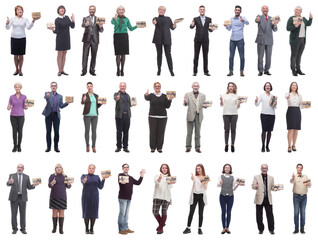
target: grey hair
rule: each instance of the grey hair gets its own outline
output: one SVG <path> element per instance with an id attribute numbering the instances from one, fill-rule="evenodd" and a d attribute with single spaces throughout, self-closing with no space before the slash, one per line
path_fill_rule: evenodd
<path id="1" fill-rule="evenodd" d="M 158 10 L 162 8 L 162 10 L 163 8 L 165 12 L 166 11 L 166 7 L 164 6 L 160 6 L 159 5 Z"/>
<path id="2" fill-rule="evenodd" d="M 96 166 L 93 164 L 89 164 L 88 168 L 91 166 L 95 167 L 93 168 L 96 169 Z"/>
<path id="3" fill-rule="evenodd" d="M 199 84 L 197 85 L 200 86 L 199 82 L 194 82 L 193 81 L 192 86 L 195 84 Z"/>
<path id="4" fill-rule="evenodd" d="M 22 88 L 22 84 L 20 82 L 16 82 L 14 85 L 14 87 L 18 86 L 18 87 Z"/>
<path id="5" fill-rule="evenodd" d="M 120 85 L 122 84 L 122 83 L 126 85 L 127 85 L 126 82 L 120 82 L 119 86 Z"/>
<path id="6" fill-rule="evenodd" d="M 24 165 L 20 163 L 20 164 L 17 165 L 18 168 L 20 165 L 21 165 L 24 170 Z"/>
<path id="7" fill-rule="evenodd" d="M 296 5 L 295 10 L 297 9 L 301 11 L 302 13 L 302 7 L 301 6 L 297 6 Z"/>
<path id="8" fill-rule="evenodd" d="M 116 12 L 117 12 L 117 14 L 119 9 L 123 9 L 125 13 L 125 7 L 121 5 L 117 7 Z"/>
<path id="9" fill-rule="evenodd" d="M 264 166 L 266 166 L 268 169 L 268 165 L 267 164 L 263 164 L 262 163 L 261 168 Z"/>

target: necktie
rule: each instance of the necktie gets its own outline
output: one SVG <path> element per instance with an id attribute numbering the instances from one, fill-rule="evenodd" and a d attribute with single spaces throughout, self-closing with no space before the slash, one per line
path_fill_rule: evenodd
<path id="1" fill-rule="evenodd" d="M 266 199 L 267 195 L 267 186 L 266 181 L 267 183 L 266 178 L 268 177 L 264 176 L 263 180 L 264 186 L 264 196 Z"/>
<path id="2" fill-rule="evenodd" d="M 22 194 L 22 190 L 21 181 L 21 175 L 20 173 L 18 177 L 18 181 L 19 191 L 17 191 L 21 194 Z"/>
<path id="3" fill-rule="evenodd" d="M 265 18 L 266 16 L 266 22 L 268 22 L 268 18 L 266 14 Z"/>

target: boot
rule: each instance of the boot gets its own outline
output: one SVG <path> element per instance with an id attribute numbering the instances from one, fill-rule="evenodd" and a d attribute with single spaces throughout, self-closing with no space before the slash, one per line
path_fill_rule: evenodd
<path id="1" fill-rule="evenodd" d="M 159 225 L 158 226 L 156 229 L 157 232 L 160 226 L 161 221 L 161 217 L 160 214 L 156 216 L 155 217 Z"/>
<path id="2" fill-rule="evenodd" d="M 65 217 L 59 217 L 59 232 L 60 234 L 64 234 L 63 230 L 64 218 Z"/>
<path id="3" fill-rule="evenodd" d="M 57 223 L 57 217 L 52 217 L 53 224 L 53 228 L 52 233 L 56 233 Z"/>
<path id="4" fill-rule="evenodd" d="M 157 232 L 157 234 L 162 234 L 163 232 L 163 227 L 165 226 L 166 218 L 167 220 L 167 215 L 163 215 L 161 218 L 161 219 Z"/>

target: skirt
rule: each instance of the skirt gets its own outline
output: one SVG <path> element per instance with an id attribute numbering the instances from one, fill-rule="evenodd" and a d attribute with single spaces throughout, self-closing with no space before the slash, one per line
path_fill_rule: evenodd
<path id="1" fill-rule="evenodd" d="M 21 39 L 13 38 L 11 36 L 11 54 L 14 55 L 25 55 L 26 42 L 26 38 L 19 38 Z"/>
<path id="2" fill-rule="evenodd" d="M 293 129 L 294 130 L 301 130 L 301 112 L 299 107 L 288 107 L 288 109 L 286 115 L 287 126 L 287 130 Z"/>
<path id="3" fill-rule="evenodd" d="M 115 55 L 128 55 L 129 53 L 129 42 L 128 33 L 115 33 L 114 36 L 114 45 Z"/>
<path id="4" fill-rule="evenodd" d="M 273 131 L 273 129 L 275 121 L 275 115 L 263 114 L 261 114 L 260 117 L 261 118 L 262 130 L 264 132 L 268 132 Z"/>
<path id="5" fill-rule="evenodd" d="M 67 209 L 67 201 L 63 199 L 56 199 L 50 198 L 49 208 L 52 209 L 60 210 L 64 210 Z"/>

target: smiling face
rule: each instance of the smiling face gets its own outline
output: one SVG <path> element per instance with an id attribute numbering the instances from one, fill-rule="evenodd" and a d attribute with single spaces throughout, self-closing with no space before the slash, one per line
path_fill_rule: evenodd
<path id="1" fill-rule="evenodd" d="M 23 9 L 19 7 L 16 9 L 16 14 L 19 18 L 20 17 L 23 15 Z"/>
<path id="2" fill-rule="evenodd" d="M 229 175 L 231 170 L 231 167 L 228 165 L 227 164 L 224 168 L 224 170 L 225 174 Z"/>
<path id="3" fill-rule="evenodd" d="M 18 173 L 22 173 L 24 169 L 24 165 L 23 164 L 19 164 L 17 167 L 17 171 Z"/>
<path id="4" fill-rule="evenodd" d="M 87 84 L 88 93 L 89 91 L 90 93 L 93 92 L 93 85 L 91 84 Z"/>
<path id="5" fill-rule="evenodd" d="M 205 15 L 205 8 L 204 7 L 200 7 L 199 10 L 200 15 L 203 16 Z"/>
<path id="6" fill-rule="evenodd" d="M 154 85 L 154 89 L 156 93 L 160 93 L 161 89 L 161 84 L 159 83 L 157 83 Z"/>
<path id="7" fill-rule="evenodd" d="M 89 7 L 89 12 L 90 16 L 94 16 L 96 11 L 96 8 L 94 6 L 90 6 L 92 7 Z"/>
<path id="8" fill-rule="evenodd" d="M 262 10 L 261 8 L 262 13 L 266 16 L 268 15 L 268 10 L 269 12 L 268 6 L 262 6 Z"/>
<path id="9" fill-rule="evenodd" d="M 95 170 L 95 166 L 93 165 L 89 165 L 88 170 L 89 175 L 90 174 L 94 174 Z"/>
<path id="10" fill-rule="evenodd" d="M 158 14 L 162 16 L 165 14 L 166 10 L 164 7 L 160 7 L 158 10 Z"/>
<path id="11" fill-rule="evenodd" d="M 65 13 L 65 9 L 63 8 L 59 8 L 59 11 L 58 12 L 60 16 L 63 16 Z"/>
<path id="12" fill-rule="evenodd" d="M 60 166 L 57 166 L 55 169 L 55 170 L 57 174 L 61 174 L 63 170 L 64 169 Z"/>
<path id="13" fill-rule="evenodd" d="M 268 166 L 266 165 L 262 165 L 261 168 L 261 172 L 263 175 L 267 175 L 268 170 Z"/>
<path id="14" fill-rule="evenodd" d="M 228 86 L 228 91 L 229 93 L 233 93 L 234 89 L 234 85 L 230 83 Z"/>
<path id="15" fill-rule="evenodd" d="M 122 168 L 123 172 L 126 174 L 128 174 L 129 169 L 129 165 L 127 164 L 125 164 Z"/>
<path id="16" fill-rule="evenodd" d="M 200 88 L 199 83 L 194 83 L 192 86 L 192 88 L 194 92 L 198 92 L 199 88 Z"/>
<path id="17" fill-rule="evenodd" d="M 199 166 L 197 166 L 196 169 L 196 175 L 197 175 L 201 176 L 202 174 L 202 168 Z"/>
<path id="18" fill-rule="evenodd" d="M 20 93 L 21 89 L 21 86 L 18 84 L 17 84 L 14 86 L 16 93 Z"/>
<path id="19" fill-rule="evenodd" d="M 265 91 L 268 92 L 272 91 L 271 90 L 271 85 L 268 83 L 266 83 L 265 87 Z"/>
<path id="20" fill-rule="evenodd" d="M 235 14 L 236 17 L 240 16 L 241 10 L 240 8 L 235 8 L 235 12 L 234 10 Z"/>
<path id="21" fill-rule="evenodd" d="M 291 88 L 292 91 L 295 92 L 296 92 L 297 89 L 298 91 L 298 87 L 297 83 L 292 83 Z"/>
<path id="22" fill-rule="evenodd" d="M 299 175 L 301 175 L 302 174 L 303 166 L 299 165 L 296 167 L 297 173 Z"/>
<path id="23" fill-rule="evenodd" d="M 121 82 L 119 86 L 121 92 L 125 92 L 126 90 L 126 83 L 122 82 Z"/>
<path id="24" fill-rule="evenodd" d="M 161 171 L 165 176 L 168 172 L 168 168 L 167 165 L 164 164 L 163 166 L 162 164 Z"/>
<path id="25" fill-rule="evenodd" d="M 52 92 L 56 92 L 57 88 L 57 83 L 51 83 L 51 90 Z"/>
<path id="26" fill-rule="evenodd" d="M 294 12 L 295 14 L 295 16 L 300 17 L 302 12 L 302 9 L 298 8 L 295 8 Z"/>
<path id="27" fill-rule="evenodd" d="M 124 8 L 123 7 L 119 7 L 117 10 L 117 14 L 120 16 L 123 16 L 125 12 Z"/>

